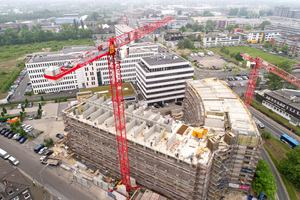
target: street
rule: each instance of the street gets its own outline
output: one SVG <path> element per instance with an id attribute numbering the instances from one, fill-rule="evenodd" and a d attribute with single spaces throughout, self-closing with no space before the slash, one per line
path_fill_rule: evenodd
<path id="1" fill-rule="evenodd" d="M 72 178 L 71 174 L 66 176 L 59 173 L 70 173 L 62 170 L 60 167 L 56 167 L 50 166 L 46 167 L 39 162 L 40 155 L 34 153 L 33 149 L 38 144 L 33 141 L 28 141 L 24 144 L 20 144 L 14 140 L 1 137 L 0 143 L 0 147 L 8 152 L 13 156 L 21 162 L 18 167 L 34 179 L 41 183 L 44 181 L 45 187 L 50 190 L 53 195 L 62 199 L 63 200 L 78 200 L 101 199 L 107 199 L 106 193 L 99 188 L 97 192 L 85 191 L 79 188 L 81 186 L 75 186 L 74 183 L 70 185 L 70 181 Z M 43 181 L 40 178 L 39 174 L 44 167 L 45 167 L 41 174 Z M 86 191 L 91 189 L 85 188 Z"/>

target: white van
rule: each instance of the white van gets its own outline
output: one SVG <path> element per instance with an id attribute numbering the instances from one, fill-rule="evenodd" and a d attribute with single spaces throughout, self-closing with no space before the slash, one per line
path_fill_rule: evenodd
<path id="1" fill-rule="evenodd" d="M 5 159 L 8 159 L 10 156 L 6 151 L 0 148 L 0 156 Z"/>
<path id="2" fill-rule="evenodd" d="M 14 166 L 15 164 L 15 166 L 19 164 L 19 161 L 15 158 L 11 156 L 8 158 L 9 162 L 11 162 Z"/>

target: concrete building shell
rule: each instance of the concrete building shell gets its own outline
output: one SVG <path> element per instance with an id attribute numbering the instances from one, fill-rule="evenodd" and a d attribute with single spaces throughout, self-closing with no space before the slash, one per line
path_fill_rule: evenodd
<path id="1" fill-rule="evenodd" d="M 260 135 L 245 106 L 232 91 L 219 81 L 188 81 L 187 86 L 187 95 L 184 105 L 185 114 L 193 115 L 197 109 L 200 113 L 199 117 L 204 118 L 200 124 L 203 130 L 207 130 L 207 134 L 195 137 L 194 132 L 199 129 L 184 124 L 169 117 L 165 117 L 140 108 L 136 109 L 134 105 L 125 105 L 126 126 L 128 150 L 131 173 L 131 177 L 135 178 L 138 184 L 161 193 L 171 199 L 215 199 L 226 193 L 229 189 L 247 191 L 252 181 L 258 160 L 259 148 L 261 144 Z M 69 107 L 63 111 L 65 126 L 69 134 L 68 146 L 80 158 L 89 165 L 95 166 L 103 171 L 108 170 L 109 174 L 120 178 L 113 112 L 111 105 L 111 100 L 95 95 L 75 107 Z M 202 106 L 198 106 L 195 110 L 190 112 L 189 109 L 202 102 Z M 199 96 L 192 100 L 195 95 Z"/>

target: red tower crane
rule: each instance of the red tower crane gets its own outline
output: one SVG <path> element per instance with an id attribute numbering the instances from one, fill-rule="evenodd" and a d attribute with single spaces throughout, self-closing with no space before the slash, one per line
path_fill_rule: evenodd
<path id="1" fill-rule="evenodd" d="M 260 67 L 263 67 L 269 71 L 275 74 L 289 82 L 299 87 L 300 87 L 300 79 L 291 74 L 276 66 L 258 57 L 253 58 L 244 52 L 240 54 L 245 60 L 249 60 L 250 64 L 249 66 L 251 70 L 246 92 L 245 97 L 245 104 L 250 106 L 252 101 L 255 88 Z"/>
<path id="2" fill-rule="evenodd" d="M 120 46 L 121 47 L 168 23 L 173 18 L 167 17 L 157 22 L 151 23 L 144 26 L 110 39 L 107 41 L 101 44 L 92 50 L 82 55 L 76 59 L 62 66 L 55 69 L 49 69 L 45 70 L 45 78 L 50 80 L 61 81 L 62 77 L 82 67 L 83 67 L 104 56 L 107 56 L 112 98 L 113 105 L 116 134 L 120 168 L 122 183 L 126 185 L 127 192 L 131 189 L 129 164 L 127 142 L 125 117 L 121 75 L 120 57 L 122 57 L 120 50 Z"/>

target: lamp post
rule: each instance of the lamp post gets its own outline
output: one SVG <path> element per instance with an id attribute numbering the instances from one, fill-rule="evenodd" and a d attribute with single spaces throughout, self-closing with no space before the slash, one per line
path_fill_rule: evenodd
<path id="1" fill-rule="evenodd" d="M 43 169 L 39 172 L 40 180 L 41 178 L 43 189 L 44 187 L 44 182 L 41 174 L 44 169 L 50 164 L 48 163 L 44 166 L 46 167 L 41 168 Z"/>

